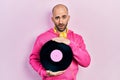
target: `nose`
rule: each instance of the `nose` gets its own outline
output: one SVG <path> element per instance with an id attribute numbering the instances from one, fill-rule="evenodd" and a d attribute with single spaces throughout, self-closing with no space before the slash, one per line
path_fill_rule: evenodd
<path id="1" fill-rule="evenodd" d="M 60 18 L 59 21 L 59 23 L 63 23 L 62 18 Z"/>

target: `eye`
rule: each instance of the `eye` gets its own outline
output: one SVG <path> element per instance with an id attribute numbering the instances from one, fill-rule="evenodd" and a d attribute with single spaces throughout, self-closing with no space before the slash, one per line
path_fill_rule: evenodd
<path id="1" fill-rule="evenodd" d="M 63 19 L 67 18 L 67 15 L 63 15 L 62 17 Z"/>
<path id="2" fill-rule="evenodd" d="M 59 18 L 59 16 L 55 17 L 56 20 L 60 19 Z"/>

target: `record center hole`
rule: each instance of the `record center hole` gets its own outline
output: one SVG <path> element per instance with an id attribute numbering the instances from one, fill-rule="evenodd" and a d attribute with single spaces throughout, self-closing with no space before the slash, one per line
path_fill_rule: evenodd
<path id="1" fill-rule="evenodd" d="M 52 51 L 50 55 L 51 60 L 55 62 L 60 62 L 62 60 L 63 56 L 62 52 L 60 50 L 56 49 Z"/>

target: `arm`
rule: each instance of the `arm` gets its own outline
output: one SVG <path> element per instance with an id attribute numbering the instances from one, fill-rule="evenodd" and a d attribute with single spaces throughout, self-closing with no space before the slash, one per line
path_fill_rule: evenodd
<path id="1" fill-rule="evenodd" d="M 42 41 L 41 43 L 38 37 L 34 45 L 32 52 L 30 56 L 30 63 L 34 69 L 36 71 L 43 77 L 51 76 L 55 76 L 60 75 L 64 73 L 64 71 L 60 71 L 54 72 L 47 70 L 47 71 L 43 68 L 41 63 L 40 62 L 39 52 L 41 48 L 43 45 Z"/>
<path id="2" fill-rule="evenodd" d="M 79 64 L 80 65 L 84 67 L 86 67 L 90 64 L 91 58 L 90 60 L 90 56 L 87 51 L 83 40 L 82 37 L 76 34 L 75 33 L 73 37 L 72 35 L 72 40 L 70 40 L 65 38 L 59 37 L 51 39 L 57 42 L 60 42 L 61 44 L 61 42 L 66 44 L 70 46 L 73 52 L 73 56 L 74 58 Z"/>
<path id="3" fill-rule="evenodd" d="M 69 44 L 72 49 L 74 57 L 74 58 L 79 64 L 80 65 L 83 67 L 87 67 L 90 63 L 91 59 L 89 53 L 87 51 L 83 40 L 82 37 L 76 34 L 75 33 L 73 40 L 74 38 L 74 41 L 70 41 L 70 44 Z"/>
<path id="4" fill-rule="evenodd" d="M 31 59 L 29 61 L 34 70 L 38 72 L 38 75 L 39 73 L 42 77 L 45 76 L 46 76 L 46 72 L 44 68 L 43 68 L 41 63 L 40 62 L 39 52 L 43 44 L 42 41 L 41 43 L 39 38 L 40 37 L 38 37 L 35 43 L 31 54 L 29 58 Z"/>

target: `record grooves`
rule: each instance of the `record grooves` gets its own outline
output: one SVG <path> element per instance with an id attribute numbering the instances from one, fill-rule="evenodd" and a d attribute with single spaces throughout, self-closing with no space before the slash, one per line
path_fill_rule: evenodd
<path id="1" fill-rule="evenodd" d="M 71 63 L 73 58 L 73 54 L 71 48 L 69 47 L 70 46 L 63 43 L 59 43 L 51 40 L 47 42 L 42 46 L 42 47 L 39 54 L 40 58 L 40 61 L 42 65 L 46 70 L 50 70 L 54 72 L 57 71 L 59 71 L 67 69 Z M 54 55 L 59 58 L 59 60 L 58 58 L 55 62 L 51 57 L 51 55 L 53 51 L 57 51 L 55 52 L 60 51 L 58 52 L 63 54 L 61 55 L 56 54 L 58 53 L 53 53 L 57 55 Z M 60 59 L 59 57 L 60 55 Z M 62 55 L 62 59 L 61 57 Z"/>

